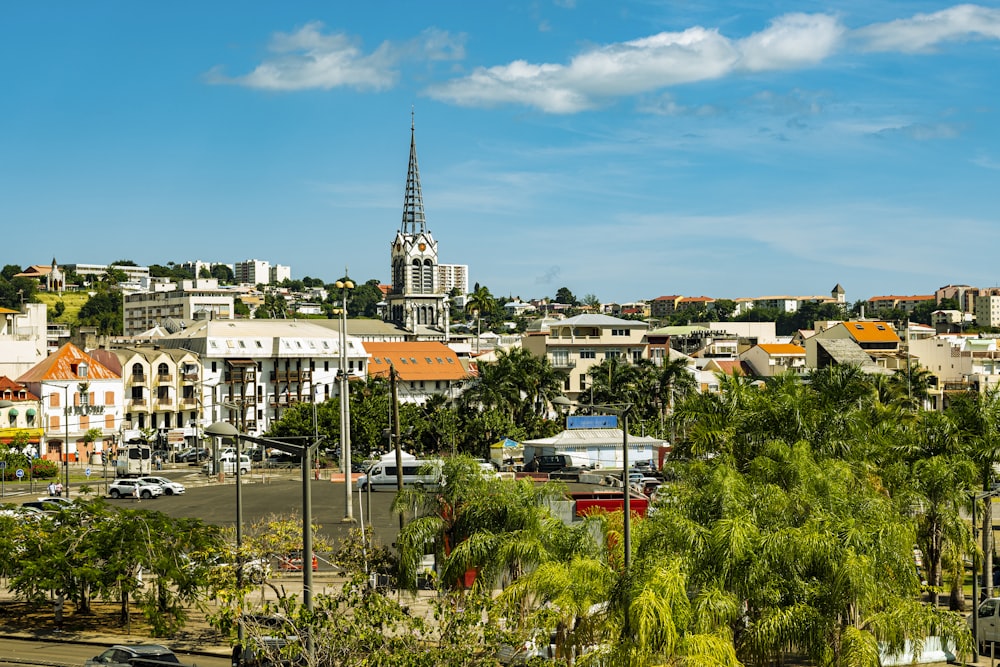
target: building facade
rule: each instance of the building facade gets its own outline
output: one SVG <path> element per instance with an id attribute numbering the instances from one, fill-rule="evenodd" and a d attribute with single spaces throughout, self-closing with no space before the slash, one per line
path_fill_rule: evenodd
<path id="1" fill-rule="evenodd" d="M 146 292 L 124 295 L 123 300 L 123 332 L 125 336 L 136 336 L 160 324 L 166 320 L 234 319 L 234 300 L 233 291 L 219 288 L 217 279 L 183 280 L 173 291 Z"/>
<path id="2" fill-rule="evenodd" d="M 57 461 L 90 462 L 96 453 L 103 455 L 115 442 L 123 422 L 123 384 L 120 376 L 71 343 L 67 343 L 16 380 L 40 399 L 41 419 L 45 434 L 39 457 Z"/>
<path id="3" fill-rule="evenodd" d="M 341 351 L 341 338 L 338 332 L 306 320 L 281 320 L 211 320 L 199 322 L 182 331 L 160 339 L 158 344 L 164 348 L 187 350 L 196 353 L 201 361 L 202 380 L 198 383 L 202 426 L 221 421 L 229 422 L 245 433 L 260 435 L 291 406 L 300 403 L 322 402 L 337 396 Z M 353 378 L 366 378 L 368 355 L 360 341 L 348 336 L 345 349 L 347 364 L 345 371 Z"/>

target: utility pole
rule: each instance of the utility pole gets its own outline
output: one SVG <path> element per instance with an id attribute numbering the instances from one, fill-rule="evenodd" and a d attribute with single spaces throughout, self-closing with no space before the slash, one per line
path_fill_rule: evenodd
<path id="1" fill-rule="evenodd" d="M 390 373 L 391 405 L 393 417 L 392 433 L 395 440 L 395 456 L 397 476 L 397 492 L 403 491 L 403 473 L 400 428 L 400 420 L 398 404 L 398 380 L 394 365 L 390 364 Z M 403 513 L 399 514 L 399 526 L 401 532 L 404 525 Z"/>

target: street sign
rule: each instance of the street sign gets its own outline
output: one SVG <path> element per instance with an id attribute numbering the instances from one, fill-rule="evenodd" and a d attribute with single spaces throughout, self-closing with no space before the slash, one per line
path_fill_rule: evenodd
<path id="1" fill-rule="evenodd" d="M 91 475 L 91 468 L 89 467 L 88 466 L 85 470 L 85 476 L 89 478 Z"/>
<path id="2" fill-rule="evenodd" d="M 24 470 L 20 468 L 18 468 L 15 473 L 16 477 L 21 478 L 23 478 L 24 474 Z"/>
<path id="3" fill-rule="evenodd" d="M 7 466 L 7 462 L 5 461 L 0 460 L 0 470 L 5 470 Z"/>

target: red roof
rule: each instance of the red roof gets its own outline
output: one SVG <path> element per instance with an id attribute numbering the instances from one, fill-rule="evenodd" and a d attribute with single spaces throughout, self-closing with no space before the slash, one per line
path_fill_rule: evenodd
<path id="1" fill-rule="evenodd" d="M 442 342 L 368 342 L 362 343 L 370 358 L 368 369 L 369 375 L 387 377 L 391 366 L 395 368 L 399 379 L 404 381 L 437 380 L 462 380 L 470 376 L 453 350 Z"/>
<path id="2" fill-rule="evenodd" d="M 109 369 L 98 361 L 85 353 L 72 343 L 67 343 L 30 369 L 16 380 L 24 384 L 51 380 L 60 381 L 73 380 L 86 381 L 91 380 L 120 379 L 121 376 Z M 79 375 L 80 364 L 85 364 L 87 368 L 86 376 Z"/>

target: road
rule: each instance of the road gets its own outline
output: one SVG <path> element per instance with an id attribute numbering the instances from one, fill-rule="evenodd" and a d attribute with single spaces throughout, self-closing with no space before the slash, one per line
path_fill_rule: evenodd
<path id="1" fill-rule="evenodd" d="M 327 476 L 324 480 L 310 479 L 313 523 L 320 526 L 319 532 L 329 538 L 332 544 L 339 544 L 352 527 L 357 527 L 361 517 L 374 528 L 376 542 L 390 546 L 398 534 L 398 518 L 389 511 L 395 492 L 377 491 L 370 494 L 370 518 L 368 503 L 369 494 L 364 494 L 364 507 L 360 505 L 357 490 L 352 494 L 354 523 L 345 522 L 345 491 L 343 482 L 329 482 L 329 471 L 321 471 Z M 225 483 L 211 481 L 194 467 L 181 466 L 155 473 L 187 485 L 186 494 L 139 501 L 129 499 L 107 500 L 115 506 L 156 510 L 176 518 L 199 518 L 216 525 L 234 525 L 236 517 L 236 487 L 230 475 Z M 242 494 L 243 523 L 245 527 L 273 514 L 302 516 L 302 481 L 298 470 L 270 471 L 264 476 L 257 469 L 243 477 Z"/>
<path id="2" fill-rule="evenodd" d="M 0 665 L 75 665 L 82 665 L 87 660 L 102 652 L 107 646 L 100 645 L 16 639 L 0 637 Z M 230 667 L 231 660 L 224 656 L 189 655 L 182 652 L 177 652 L 179 660 L 185 665 L 197 665 L 197 667 Z M 134 641 L 141 641 L 140 637 Z"/>

